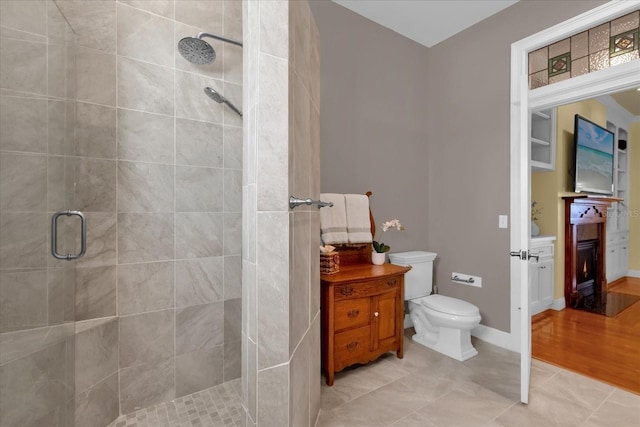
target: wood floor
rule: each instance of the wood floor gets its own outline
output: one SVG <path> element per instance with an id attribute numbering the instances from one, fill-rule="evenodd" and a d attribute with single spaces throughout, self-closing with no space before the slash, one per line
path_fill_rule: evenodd
<path id="1" fill-rule="evenodd" d="M 561 311 L 549 309 L 532 317 L 532 357 L 599 380 L 635 393 L 640 395 L 640 300 L 613 317 L 567 308 Z M 640 295 L 640 278 L 625 278 L 610 285 L 609 291 L 618 292 L 633 295 Z"/>

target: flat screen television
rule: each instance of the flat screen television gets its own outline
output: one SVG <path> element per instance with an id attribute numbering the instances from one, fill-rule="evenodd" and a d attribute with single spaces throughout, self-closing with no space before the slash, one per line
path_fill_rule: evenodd
<path id="1" fill-rule="evenodd" d="M 575 173 L 574 188 L 575 193 L 586 193 L 613 196 L 614 158 L 614 134 L 610 131 L 577 114 L 576 113 L 574 128 L 575 159 L 574 168 Z"/>

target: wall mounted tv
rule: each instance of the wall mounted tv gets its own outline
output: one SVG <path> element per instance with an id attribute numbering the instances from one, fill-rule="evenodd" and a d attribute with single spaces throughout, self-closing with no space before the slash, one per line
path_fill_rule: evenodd
<path id="1" fill-rule="evenodd" d="M 577 114 L 576 113 L 574 128 L 575 160 L 574 167 L 575 175 L 575 193 L 587 193 L 612 196 L 613 190 L 614 134 L 610 131 Z"/>

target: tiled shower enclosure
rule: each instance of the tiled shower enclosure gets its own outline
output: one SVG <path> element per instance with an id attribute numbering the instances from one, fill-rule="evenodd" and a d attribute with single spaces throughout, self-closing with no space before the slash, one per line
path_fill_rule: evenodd
<path id="1" fill-rule="evenodd" d="M 204 31 L 242 40 L 242 6 L 240 1 L 48 0 L 1 1 L 0 13 L 0 426 L 106 426 L 119 416 L 241 377 L 242 120 L 236 113 L 204 96 L 203 87 L 212 86 L 242 110 L 242 47 L 212 41 L 218 57 L 212 65 L 195 66 L 176 53 L 179 39 Z M 75 261 L 57 260 L 50 255 L 52 213 L 67 210 L 83 211 L 87 226 L 87 255 Z M 74 253 L 81 247 L 78 217 L 62 216 L 58 222 L 57 252 Z"/>

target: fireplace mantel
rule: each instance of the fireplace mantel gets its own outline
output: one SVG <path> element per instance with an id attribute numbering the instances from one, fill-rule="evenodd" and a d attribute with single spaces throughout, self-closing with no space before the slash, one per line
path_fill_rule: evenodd
<path id="1" fill-rule="evenodd" d="M 610 197 L 594 196 L 570 196 L 566 197 L 562 197 L 565 201 L 565 215 L 566 220 L 564 225 L 571 224 L 606 223 L 607 209 L 612 203 L 624 201 L 623 199 Z"/>
<path id="2" fill-rule="evenodd" d="M 602 294 L 603 287 L 606 286 L 606 253 L 605 249 L 607 212 L 609 206 L 613 203 L 623 201 L 623 199 L 600 196 L 583 196 L 576 196 L 562 197 L 565 202 L 565 299 L 568 307 L 579 308 L 583 298 L 577 288 L 576 268 L 578 240 L 578 226 L 582 225 L 595 224 L 597 228 L 597 249 L 596 270 L 595 289 L 596 297 Z"/>

